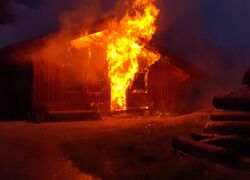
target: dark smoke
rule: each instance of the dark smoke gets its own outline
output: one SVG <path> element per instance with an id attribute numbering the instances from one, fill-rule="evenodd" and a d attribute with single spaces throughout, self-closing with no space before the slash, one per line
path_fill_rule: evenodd
<path id="1" fill-rule="evenodd" d="M 179 0 L 161 0 L 159 3 L 162 10 L 159 22 L 159 32 L 155 38 L 155 42 L 166 49 L 169 52 L 183 59 L 193 63 L 204 71 L 215 77 L 220 83 L 222 85 L 229 88 L 234 88 L 240 86 L 244 72 L 250 63 L 250 35 L 249 37 L 250 29 L 250 1 L 246 0 L 237 1 L 233 0 Z"/>
<path id="2" fill-rule="evenodd" d="M 40 1 L 38 0 L 37 1 L 31 0 L 16 0 L 12 1 L 8 0 L 1 0 L 0 5 L 0 24 L 4 24 L 13 23 L 15 20 L 15 16 L 10 12 L 9 11 L 11 4 L 13 4 L 14 3 L 33 8 L 37 6 L 38 6 Z"/>
<path id="3" fill-rule="evenodd" d="M 238 86 L 244 73 L 245 69 L 249 64 L 250 54 L 250 0 L 239 0 L 241 1 L 232 0 L 157 0 L 161 13 L 158 25 L 159 30 L 154 40 L 156 44 L 162 47 L 167 51 L 187 61 L 191 62 L 203 70 L 207 72 L 228 86 Z M 97 8 L 99 12 L 94 14 L 95 18 L 109 10 L 114 9 L 114 5 L 118 0 L 17 0 L 13 1 L 7 0 L 1 0 L 0 7 L 0 47 L 2 47 L 19 42 L 45 35 L 59 30 L 60 25 L 59 18 L 61 13 L 67 11 L 73 11 L 82 7 L 83 13 L 88 10 Z M 88 16 L 83 18 L 91 18 Z"/>
<path id="4" fill-rule="evenodd" d="M 113 8 L 115 0 L 111 0 L 108 4 L 107 1 L 99 0 L 17 0 L 13 1 L 7 0 L 1 0 L 0 13 L 4 12 L 3 13 L 0 18 L 3 17 L 0 26 L 0 47 L 2 47 L 26 40 L 32 39 L 49 34 L 53 32 L 57 32 L 60 27 L 60 23 L 59 19 L 61 14 L 68 11 L 74 11 L 81 8 L 83 12 L 88 12 L 92 9 L 94 14 L 100 13 L 100 14 Z M 94 13 L 95 9 L 98 9 L 99 12 Z M 77 17 L 83 19 L 87 17 L 85 17 Z"/>

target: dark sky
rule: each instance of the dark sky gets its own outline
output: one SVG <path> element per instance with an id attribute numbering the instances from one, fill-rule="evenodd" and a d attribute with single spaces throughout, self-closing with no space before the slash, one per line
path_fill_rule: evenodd
<path id="1" fill-rule="evenodd" d="M 201 15 L 204 15 L 204 20 L 207 24 L 207 29 L 215 34 L 215 40 L 221 44 L 227 47 L 232 48 L 240 48 L 240 46 L 249 45 L 250 35 L 249 37 L 250 29 L 250 1 L 248 0 L 209 0 L 205 0 L 202 5 L 202 9 L 204 9 L 204 13 Z"/>
<path id="2" fill-rule="evenodd" d="M 229 68 L 237 64 L 241 65 L 241 69 L 249 63 L 250 53 L 250 0 L 158 0 L 158 5 L 161 9 L 161 13 L 159 21 L 159 31 L 156 40 L 163 46 L 171 51 L 182 54 L 183 57 L 205 69 L 209 66 L 218 66 L 215 61 L 219 61 L 223 68 L 227 63 Z M 58 16 L 61 12 L 75 9 L 81 6 L 87 9 L 98 7 L 100 17 L 103 12 L 113 9 L 115 0 L 24 0 L 17 0 L 13 1 L 7 0 L 0 0 L 0 23 L 0 43 L 0 47 L 41 36 L 53 31 L 56 31 L 59 25 Z M 216 60 L 205 60 L 212 58 L 211 54 L 216 54 L 213 56 L 218 56 L 218 51 L 229 54 L 231 53 L 237 56 L 227 61 L 221 57 L 213 58 Z M 6 21 L 1 21 L 4 17 Z"/>
<path id="3" fill-rule="evenodd" d="M 177 21 L 172 23 L 181 23 L 185 26 L 185 23 L 191 22 L 190 26 L 200 26 L 200 33 L 206 33 L 207 36 L 220 45 L 230 48 L 240 48 L 243 46 L 248 46 L 250 38 L 250 0 L 187 0 L 160 0 L 160 4 L 162 12 L 162 16 L 167 15 L 176 16 L 177 18 L 171 21 Z M 87 5 L 99 1 L 87 0 L 18 0 L 14 1 L 6 0 L 0 0 L 1 6 L 5 6 L 5 8 L 14 19 L 14 23 L 0 26 L 0 47 L 19 41 L 31 38 L 41 34 L 45 34 L 56 29 L 58 20 L 58 14 L 64 10 L 71 10 L 80 6 L 87 6 Z M 112 5 L 115 0 L 111 1 L 105 0 L 99 0 L 102 4 L 103 8 L 112 8 Z M 169 26 L 169 21 L 164 23 Z M 183 17 L 177 17 L 177 16 L 183 15 Z M 168 21 L 168 17 L 164 18 Z M 192 28 L 192 27 L 184 27 L 186 28 Z"/>

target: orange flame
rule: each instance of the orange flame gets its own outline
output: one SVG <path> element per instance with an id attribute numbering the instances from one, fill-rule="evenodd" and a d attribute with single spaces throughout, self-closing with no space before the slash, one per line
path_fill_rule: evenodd
<path id="1" fill-rule="evenodd" d="M 158 53 L 146 49 L 146 46 L 153 36 L 156 30 L 155 23 L 160 12 L 155 5 L 155 0 L 135 0 L 132 4 L 131 8 L 127 11 L 125 15 L 119 22 L 115 22 L 111 24 L 108 31 L 99 32 L 88 36 L 82 37 L 71 42 L 72 46 L 79 48 L 83 47 L 90 42 L 97 39 L 101 39 L 102 42 L 105 42 L 105 48 L 107 51 L 107 58 L 109 69 L 109 74 L 111 89 L 111 110 L 126 110 L 126 92 L 128 88 L 133 80 L 135 75 L 139 70 L 143 70 L 147 68 L 159 60 L 160 56 Z M 140 60 L 144 62 L 143 68 L 139 66 L 141 66 Z"/>

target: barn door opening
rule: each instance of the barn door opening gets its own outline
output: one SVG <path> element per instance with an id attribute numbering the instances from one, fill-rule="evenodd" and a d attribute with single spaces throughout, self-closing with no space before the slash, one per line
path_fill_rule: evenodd
<path id="1" fill-rule="evenodd" d="M 9 120 L 28 120 L 29 118 L 32 107 L 32 85 L 33 69 L 31 64 L 5 64 L 0 67 L 0 82 L 1 86 L 0 91 L 0 121 Z"/>

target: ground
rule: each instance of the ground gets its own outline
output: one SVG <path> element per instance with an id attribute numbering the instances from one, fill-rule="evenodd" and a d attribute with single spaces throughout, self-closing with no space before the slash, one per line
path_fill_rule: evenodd
<path id="1" fill-rule="evenodd" d="M 85 180 L 100 179 L 171 179 L 195 179 L 199 180 L 214 179 L 249 179 L 250 173 L 233 170 L 195 158 L 181 155 L 171 147 L 171 139 L 176 136 L 188 134 L 190 132 L 200 132 L 205 122 L 208 120 L 209 114 L 204 112 L 174 117 L 136 117 L 125 115 L 115 115 L 103 118 L 102 120 L 94 121 L 54 123 L 44 123 L 38 124 L 23 122 L 0 122 L 0 179 L 50 180 L 73 180 L 81 179 Z"/>

